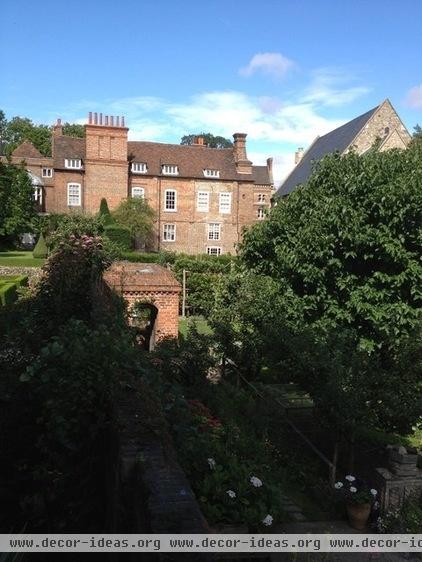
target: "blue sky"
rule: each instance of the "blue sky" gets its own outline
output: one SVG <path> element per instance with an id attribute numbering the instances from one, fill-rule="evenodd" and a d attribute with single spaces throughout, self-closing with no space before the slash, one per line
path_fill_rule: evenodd
<path id="1" fill-rule="evenodd" d="M 421 40 L 422 2 L 418 0 L 222 0 L 84 0 L 3 0 L 1 8 L 0 106 L 9 118 L 15 115 L 27 116 L 38 122 L 53 123 L 57 117 L 70 121 L 85 122 L 88 110 L 125 116 L 132 139 L 178 142 L 183 134 L 205 131 L 228 136 L 237 131 L 248 133 L 248 153 L 255 163 L 263 163 L 268 155 L 275 158 L 276 179 L 280 180 L 291 169 L 295 147 L 308 145 L 315 137 L 372 108 L 388 96 L 410 131 L 416 123 L 422 124 L 422 55 Z"/>

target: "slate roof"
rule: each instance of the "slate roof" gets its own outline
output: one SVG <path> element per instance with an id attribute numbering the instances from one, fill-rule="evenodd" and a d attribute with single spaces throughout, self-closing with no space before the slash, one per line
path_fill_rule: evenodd
<path id="1" fill-rule="evenodd" d="M 306 182 L 310 176 L 312 171 L 313 162 L 320 160 L 323 156 L 337 151 L 343 153 L 379 107 L 378 106 L 321 137 L 317 138 L 304 154 L 302 158 L 282 184 L 275 195 L 279 196 L 283 196 L 292 192 L 298 185 Z"/>
<path id="2" fill-rule="evenodd" d="M 12 153 L 11 157 L 24 158 L 44 158 L 44 157 L 33 144 L 32 142 L 26 140 L 18 146 Z"/>

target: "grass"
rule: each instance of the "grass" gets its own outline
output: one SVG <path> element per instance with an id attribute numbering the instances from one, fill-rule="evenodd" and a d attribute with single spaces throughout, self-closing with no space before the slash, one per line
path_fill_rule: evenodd
<path id="1" fill-rule="evenodd" d="M 0 267 L 4 266 L 15 267 L 41 267 L 45 263 L 45 259 L 38 258 L 34 258 L 31 251 L 21 251 L 14 250 L 10 251 L 0 251 Z"/>
<path id="2" fill-rule="evenodd" d="M 210 335 L 214 333 L 212 329 L 205 318 L 201 316 L 191 316 L 186 318 L 179 317 L 179 333 L 182 337 L 186 337 L 189 325 L 194 324 L 198 330 L 199 334 L 206 335 Z"/>

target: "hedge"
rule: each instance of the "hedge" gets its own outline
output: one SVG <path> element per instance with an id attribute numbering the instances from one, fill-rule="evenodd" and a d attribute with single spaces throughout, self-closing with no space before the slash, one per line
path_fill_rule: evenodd
<path id="1" fill-rule="evenodd" d="M 4 306 L 5 305 L 13 303 L 17 300 L 18 296 L 17 288 L 23 286 L 27 285 L 28 280 L 27 276 L 22 275 L 20 276 L 8 276 L 0 277 L 0 304 Z"/>
<path id="2" fill-rule="evenodd" d="M 104 233 L 107 237 L 110 240 L 120 247 L 124 251 L 131 250 L 132 246 L 132 238 L 129 229 L 123 226 L 115 224 L 105 225 Z"/>

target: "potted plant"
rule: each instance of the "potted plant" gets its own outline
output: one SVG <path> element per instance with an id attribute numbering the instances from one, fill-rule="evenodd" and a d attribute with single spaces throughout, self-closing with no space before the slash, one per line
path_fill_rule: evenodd
<path id="1" fill-rule="evenodd" d="M 359 530 L 365 529 L 367 523 L 371 512 L 371 508 L 376 498 L 378 493 L 376 489 L 372 488 L 363 480 L 351 475 L 347 475 L 344 480 L 336 482 L 334 486 L 339 492 L 345 500 L 349 523 L 352 528 Z"/>

